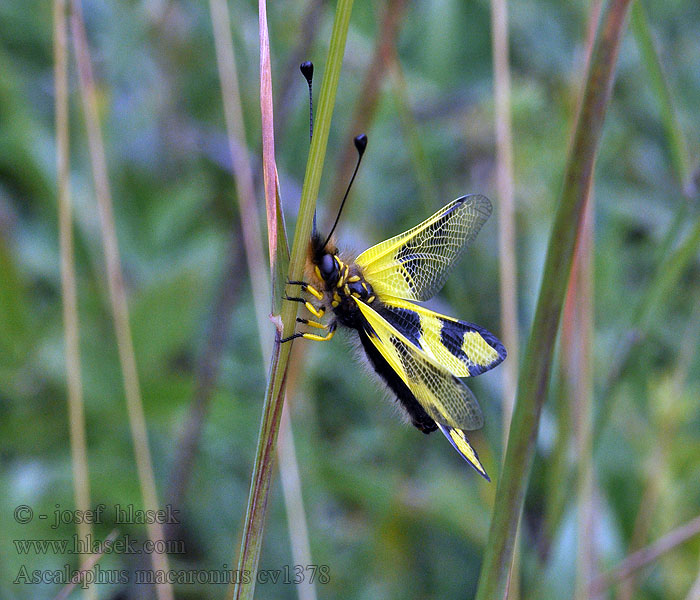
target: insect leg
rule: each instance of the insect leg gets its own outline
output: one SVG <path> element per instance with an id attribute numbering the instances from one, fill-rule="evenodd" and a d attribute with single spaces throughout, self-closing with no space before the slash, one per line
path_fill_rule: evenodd
<path id="1" fill-rule="evenodd" d="M 324 336 L 319 335 L 310 333 L 296 333 L 288 337 L 281 340 L 280 343 L 284 343 L 292 340 L 298 338 L 302 338 L 314 341 L 329 341 L 334 336 L 336 329 L 336 323 L 334 322 L 328 326 L 328 333 Z M 322 329 L 326 327 L 321 326 Z"/>
<path id="2" fill-rule="evenodd" d="M 287 281 L 287 285 L 300 285 L 303 291 L 307 291 L 317 298 L 319 300 L 323 300 L 323 293 L 318 290 L 313 286 L 303 281 L 291 281 Z"/>
<path id="3" fill-rule="evenodd" d="M 305 306 L 309 312 L 319 319 L 323 318 L 323 317 L 325 313 L 325 307 L 321 306 L 318 310 L 309 302 L 305 302 Z"/>
<path id="4" fill-rule="evenodd" d="M 325 307 L 322 306 L 318 309 L 305 299 L 298 297 L 291 297 L 285 295 L 284 299 L 298 302 L 303 303 L 305 307 L 311 314 L 320 319 L 324 316 L 325 312 Z"/>
<path id="5" fill-rule="evenodd" d="M 300 335 L 305 339 L 316 341 L 328 341 L 332 339 L 335 333 L 335 328 L 329 330 L 328 334 L 324 336 L 314 334 L 304 333 Z"/>
<path id="6" fill-rule="evenodd" d="M 299 318 L 297 318 L 296 321 L 310 326 L 311 327 L 321 329 L 329 329 L 329 326 L 323 324 L 315 321 L 311 321 L 307 319 Z"/>
<path id="7" fill-rule="evenodd" d="M 282 343 L 301 337 L 317 341 L 326 341 L 333 337 L 336 326 L 335 321 L 327 326 L 315 321 L 311 321 L 307 319 L 297 318 L 296 321 L 300 323 L 306 324 L 314 328 L 328 330 L 328 334 L 324 336 L 308 333 L 296 333 L 289 337 L 281 340 Z M 319 319 L 323 318 L 325 314 L 325 307 L 321 305 L 318 309 L 312 304 L 304 298 L 285 296 L 284 297 L 286 300 L 299 302 L 304 304 L 305 308 L 313 315 Z"/>

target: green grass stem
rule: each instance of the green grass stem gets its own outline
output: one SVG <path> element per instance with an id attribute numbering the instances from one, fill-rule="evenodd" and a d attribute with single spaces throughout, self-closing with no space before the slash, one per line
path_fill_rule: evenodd
<path id="1" fill-rule="evenodd" d="M 128 418 L 133 444 L 140 490 L 145 510 L 157 511 L 159 507 L 156 484 L 149 443 L 130 322 L 126 289 L 122 269 L 105 151 L 98 109 L 98 93 L 92 70 L 92 65 L 80 0 L 72 0 L 71 28 L 76 58 L 95 192 L 99 213 L 106 273 L 112 315 L 126 401 Z M 151 566 L 157 572 L 168 572 L 169 564 L 167 553 L 155 552 L 151 554 Z M 163 525 L 157 522 L 145 525 L 149 539 L 154 545 L 165 539 Z M 172 600 L 174 596 L 172 584 L 168 581 L 156 584 L 156 593 L 159 600 Z"/>
<path id="2" fill-rule="evenodd" d="M 612 0 L 599 28 L 586 80 L 571 149 L 566 166 L 563 189 L 552 229 L 535 316 L 519 379 L 518 391 L 504 464 L 498 483 L 495 505 L 476 598 L 480 600 L 503 598 L 511 566 L 515 539 L 533 459 L 541 409 L 547 394 L 555 342 L 565 293 L 570 273 L 580 221 L 583 216 L 607 105 L 610 97 L 619 45 L 630 0 Z"/>
<path id="3" fill-rule="evenodd" d="M 298 304 L 286 301 L 282 306 L 282 332 L 278 329 L 272 355 L 260 431 L 238 564 L 238 571 L 251 574 L 251 578 L 239 581 L 233 588 L 229 597 L 237 599 L 252 599 L 263 536 L 264 522 L 269 493 L 274 454 L 280 423 L 291 343 L 281 345 L 279 340 L 293 333 Z M 302 277 L 307 247 L 311 232 L 313 217 L 324 161 L 353 2 L 352 0 L 338 0 L 326 65 L 318 104 L 314 135 L 311 143 L 290 260 L 288 279 L 298 280 Z M 267 34 L 264 0 L 260 3 L 261 37 Z M 278 203 L 276 203 L 274 220 L 268 219 L 268 223 L 280 227 L 282 222 Z M 278 230 L 268 232 L 272 251 L 274 246 L 278 247 Z M 270 207 L 270 191 L 278 198 L 277 188 L 271 189 L 266 177 L 266 193 Z M 278 250 L 271 252 L 273 274 L 276 268 Z"/>
<path id="4" fill-rule="evenodd" d="M 54 48 L 55 110 L 58 189 L 59 239 L 61 262 L 61 285 L 63 309 L 66 373 L 71 455 L 75 504 L 77 509 L 84 512 L 90 510 L 90 489 L 83 391 L 81 370 L 78 305 L 70 180 L 69 128 L 68 73 L 68 32 L 65 0 L 54 0 Z M 76 527 L 80 539 L 87 540 L 92 536 L 92 525 L 88 522 L 79 522 Z M 85 589 L 83 595 L 88 600 L 97 598 L 95 586 Z M 81 568 L 85 570 L 91 559 L 91 555 L 83 554 L 80 561 Z"/>
<path id="5" fill-rule="evenodd" d="M 653 40 L 648 18 L 642 0 L 637 0 L 632 4 L 630 25 L 641 54 L 642 64 L 646 67 L 648 81 L 659 104 L 662 122 L 666 135 L 673 171 L 680 185 L 684 188 L 688 184 L 689 170 L 689 159 L 683 134 L 675 112 L 669 87 L 663 72 L 661 61 Z"/>

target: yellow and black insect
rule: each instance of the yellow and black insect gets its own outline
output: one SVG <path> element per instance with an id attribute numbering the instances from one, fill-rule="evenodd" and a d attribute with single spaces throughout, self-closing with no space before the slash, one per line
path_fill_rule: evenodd
<path id="1" fill-rule="evenodd" d="M 454 200 L 416 227 L 369 248 L 354 259 L 341 255 L 331 238 L 347 195 L 347 191 L 333 227 L 325 240 L 314 227 L 308 250 L 304 281 L 289 281 L 309 294 L 308 298 L 285 296 L 288 300 L 300 302 L 318 321 L 302 318 L 296 320 L 320 333 L 299 332 L 281 341 L 286 342 L 299 337 L 317 341 L 330 341 L 339 325 L 354 329 L 373 368 L 393 392 L 415 426 L 427 435 L 439 428 L 458 452 L 485 478 L 490 479 L 464 432 L 483 427 L 483 415 L 476 398 L 459 378 L 476 376 L 498 365 L 506 356 L 505 348 L 497 338 L 479 326 L 434 312 L 414 303 L 427 301 L 442 288 L 449 272 L 477 234 L 493 210 L 490 201 L 482 195 L 468 195 Z M 365 135 L 354 139 L 361 160 L 367 141 Z M 325 325 L 321 321 L 329 312 L 332 316 Z"/>

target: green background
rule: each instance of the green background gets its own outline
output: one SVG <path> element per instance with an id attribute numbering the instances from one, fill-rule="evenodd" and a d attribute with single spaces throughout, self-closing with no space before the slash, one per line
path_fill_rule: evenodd
<path id="1" fill-rule="evenodd" d="M 165 506 L 182 428 L 198 384 L 198 367 L 210 339 L 213 313 L 228 317 L 218 371 L 175 535 L 186 552 L 169 556 L 171 569 L 213 570 L 235 566 L 268 369 L 261 356 L 228 151 L 210 18 L 206 2 L 83 3 L 97 86 L 123 271 L 160 503 Z M 330 344 L 296 343 L 296 358 L 304 357 L 289 401 L 313 563 L 329 567 L 330 583 L 315 586 L 319 598 L 471 598 L 475 590 L 496 486 L 477 477 L 438 434 L 427 437 L 401 422 L 383 390 L 357 366 L 353 348 L 337 338 Z M 71 539 L 73 525 L 51 529 L 51 518 L 20 525 L 12 516 L 16 505 L 29 504 L 37 515 L 74 507 L 67 411 L 57 213 L 51 3 L 0 3 L 0 556 L 0 598 L 53 598 L 60 585 L 13 585 L 19 570 L 76 568 L 76 556 L 55 553 L 20 555 L 13 539 Z M 376 117 L 364 125 L 370 144 L 336 236 L 344 248 L 356 252 L 416 224 L 458 195 L 481 192 L 494 200 L 494 214 L 430 307 L 479 324 L 500 335 L 490 10 L 485 1 L 425 0 L 404 7 L 395 44 L 407 87 L 384 72 Z M 646 338 L 608 397 L 595 396 L 595 409 L 611 405 L 610 421 L 598 440 L 594 462 L 597 569 L 607 571 L 627 555 L 644 490 L 656 490 L 645 545 L 700 513 L 700 361 L 697 356 L 700 258 L 696 247 L 690 264 L 647 321 Z M 674 175 L 659 106 L 631 30 L 624 37 L 595 174 L 595 322 L 592 371 L 598 393 L 622 354 L 636 308 L 647 297 L 661 259 L 675 248 L 698 217 L 697 192 L 691 188 L 686 201 Z M 533 313 L 548 235 L 560 188 L 584 67 L 588 3 L 525 0 L 509 7 L 520 330 L 525 341 Z M 104 260 L 74 58 L 70 50 L 71 164 L 82 362 L 92 501 L 108 508 L 94 535 L 103 538 L 113 529 L 114 504 L 141 504 L 104 269 Z M 553 478 L 556 441 L 563 435 L 560 407 L 571 399 L 555 384 L 541 422 L 537 454 L 523 519 L 522 598 L 570 598 L 576 567 L 576 491 L 567 478 Z M 293 230 L 308 146 L 308 109 L 305 83 L 296 68 L 308 4 L 284 2 L 268 5 L 276 120 L 276 154 L 288 232 Z M 700 137 L 700 7 L 695 1 L 644 2 L 693 167 Z M 353 111 L 363 104 L 365 74 L 374 50 L 386 4 L 355 1 L 319 202 L 319 222 L 330 220 L 340 198 L 330 198 L 339 157 L 357 131 L 351 129 Z M 257 4 L 238 2 L 229 4 L 250 157 L 255 169 L 259 215 L 265 227 L 261 178 Z M 665 555 L 639 574 L 634 598 L 684 598 L 700 567 L 698 538 Z M 468 383 L 485 409 L 486 427 L 470 437 L 494 481 L 501 456 L 502 367 Z M 271 570 L 294 564 L 281 489 L 275 474 L 260 567 Z M 333 3 L 318 2 L 310 48 L 301 58 L 314 60 L 319 90 L 332 20 Z M 103 569 L 149 569 L 145 558 L 116 552 L 99 562 Z M 98 586 L 100 598 L 143 598 L 153 591 L 142 586 Z M 176 586 L 176 598 L 223 598 L 225 586 Z M 546 528 L 547 505 L 562 491 L 567 501 L 553 535 Z M 295 598 L 296 586 L 265 584 L 257 588 L 259 598 Z M 689 202 L 679 230 L 665 247 L 664 238 L 681 205 Z M 119 525 L 119 532 L 143 541 L 143 525 Z M 572 448 L 564 462 L 572 472 L 578 459 Z M 226 285 L 231 292 L 221 308 L 216 303 Z M 268 311 L 270 297 L 255 300 Z"/>

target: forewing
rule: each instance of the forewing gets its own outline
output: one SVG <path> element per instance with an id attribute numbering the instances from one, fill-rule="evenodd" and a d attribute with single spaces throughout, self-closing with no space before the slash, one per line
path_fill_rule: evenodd
<path id="1" fill-rule="evenodd" d="M 488 481 L 491 480 L 480 461 L 475 449 L 470 444 L 465 434 L 462 430 L 443 425 L 438 423 L 438 427 L 456 450 L 474 469 Z"/>
<path id="2" fill-rule="evenodd" d="M 430 417 L 438 423 L 456 429 L 473 430 L 483 427 L 483 415 L 476 399 L 466 385 L 417 345 L 415 341 L 410 340 L 385 318 L 368 305 L 354 297 L 365 320 L 365 331 L 372 342 L 389 364 L 398 374 Z"/>
<path id="3" fill-rule="evenodd" d="M 474 239 L 492 211 L 491 203 L 486 197 L 479 195 L 468 195 L 451 202 L 422 223 L 406 232 L 378 244 L 365 251 L 355 261 L 362 268 L 364 276 L 380 297 L 390 296 L 416 301 L 426 301 L 440 290 L 455 262 Z"/>
<path id="4" fill-rule="evenodd" d="M 480 326 L 437 313 L 416 304 L 395 298 L 384 298 L 381 314 L 410 340 L 417 343 L 440 364 L 447 368 L 454 376 L 461 377 L 476 376 L 500 364 L 506 358 L 506 351 L 502 343 L 492 334 Z"/>

